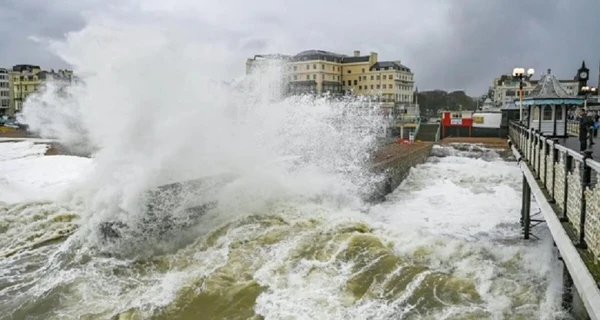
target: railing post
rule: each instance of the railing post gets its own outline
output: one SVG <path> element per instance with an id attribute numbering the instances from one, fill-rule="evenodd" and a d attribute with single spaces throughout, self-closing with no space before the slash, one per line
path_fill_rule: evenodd
<path id="1" fill-rule="evenodd" d="M 539 180 L 541 176 L 541 171 L 540 173 L 541 167 L 542 156 L 543 146 L 542 133 L 540 130 L 537 137 L 538 143 L 537 148 L 538 146 L 538 153 L 537 151 L 538 157 L 537 155 L 537 160 L 536 167 L 537 165 L 536 174 L 536 178 Z"/>
<path id="2" fill-rule="evenodd" d="M 567 212 L 568 190 L 568 175 L 570 168 L 571 168 L 573 159 L 571 155 L 567 152 L 565 152 L 564 183 L 564 191 L 563 208 L 562 217 L 560 217 L 560 221 L 562 222 L 566 222 L 568 221 Z"/>
<path id="3" fill-rule="evenodd" d="M 559 139 L 554 137 L 553 141 L 552 156 L 552 189 L 550 203 L 556 203 L 555 194 L 555 190 L 556 172 L 555 165 L 559 163 L 559 159 L 558 158 L 560 153 L 556 147 L 559 143 Z"/>
<path id="4" fill-rule="evenodd" d="M 530 209 L 531 203 L 531 190 L 525 176 L 523 176 L 523 202 L 522 223 L 524 234 L 524 239 L 530 239 L 530 224 L 531 220 L 530 217 L 531 207 Z"/>
<path id="5" fill-rule="evenodd" d="M 519 141 L 519 148 L 521 151 L 523 147 L 524 135 L 524 131 L 522 127 L 518 126 L 517 129 L 518 127 Z"/>
<path id="6" fill-rule="evenodd" d="M 535 153 L 537 148 L 537 138 L 536 129 L 533 129 L 532 134 L 533 143 L 532 144 L 532 170 L 533 168 L 534 178 L 536 175 L 535 176 L 536 163 L 536 157 Z"/>
<path id="7" fill-rule="evenodd" d="M 529 162 L 529 149 L 531 146 L 530 144 L 531 140 L 531 136 L 529 130 L 525 130 L 525 142 L 524 146 L 525 156 L 525 160 L 528 164 Z"/>
<path id="8" fill-rule="evenodd" d="M 525 205 L 526 197 L 525 198 L 526 193 L 527 181 L 525 175 L 523 175 L 522 190 L 522 201 L 521 212 L 520 223 L 521 227 L 524 227 L 524 222 L 526 203 Z"/>
<path id="9" fill-rule="evenodd" d="M 534 144 L 535 140 L 534 129 L 530 129 L 529 131 L 529 135 L 528 158 L 529 161 L 528 162 L 533 164 L 534 152 L 533 153 L 534 148 Z"/>
<path id="10" fill-rule="evenodd" d="M 544 151 L 543 154 L 543 160 L 545 164 L 544 167 L 543 178 L 544 176 L 543 183 L 545 188 L 547 184 L 548 174 L 547 176 L 548 167 L 547 158 L 549 154 L 549 146 L 548 141 L 547 139 L 543 141 L 542 150 Z M 547 193 L 550 194 L 550 192 Z"/>
<path id="11" fill-rule="evenodd" d="M 587 245 L 585 241 L 585 233 L 586 211 L 586 201 L 585 194 L 586 190 L 591 184 L 591 167 L 587 163 L 587 161 L 592 159 L 592 151 L 588 149 L 584 151 L 584 157 L 582 163 L 583 167 L 583 171 L 581 183 L 581 197 L 580 224 L 580 228 L 579 241 L 577 245 L 578 247 L 583 249 L 587 249 Z"/>

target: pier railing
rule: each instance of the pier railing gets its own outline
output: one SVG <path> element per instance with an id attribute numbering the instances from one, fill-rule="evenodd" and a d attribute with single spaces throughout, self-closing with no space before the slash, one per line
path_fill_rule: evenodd
<path id="1" fill-rule="evenodd" d="M 578 136 L 579 134 L 579 124 L 577 120 L 568 120 L 567 123 L 567 134 L 571 136 Z"/>
<path id="2" fill-rule="evenodd" d="M 509 128 L 509 135 L 511 140 L 529 166 L 532 172 L 543 188 L 550 203 L 554 203 L 559 217 L 562 222 L 566 222 L 567 230 L 577 247 L 589 251 L 595 263 L 600 263 L 600 187 L 597 183 L 600 179 L 600 162 L 593 160 L 591 150 L 580 153 L 559 144 L 558 139 L 554 139 L 545 137 L 534 129 L 527 128 L 515 122 L 511 122 Z"/>

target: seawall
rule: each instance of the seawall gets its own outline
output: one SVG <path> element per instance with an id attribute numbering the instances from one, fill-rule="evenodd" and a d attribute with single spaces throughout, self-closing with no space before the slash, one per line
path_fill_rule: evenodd
<path id="1" fill-rule="evenodd" d="M 386 199 L 384 197 L 394 191 L 409 174 L 411 168 L 419 164 L 424 163 L 431 153 L 433 143 L 425 142 L 421 142 L 413 145 L 401 145 L 396 143 L 387 145 L 379 149 L 374 156 L 374 163 L 372 169 L 376 174 L 383 174 L 384 178 L 381 182 L 377 184 L 371 194 L 367 197 L 367 201 L 372 202 L 380 202 Z"/>

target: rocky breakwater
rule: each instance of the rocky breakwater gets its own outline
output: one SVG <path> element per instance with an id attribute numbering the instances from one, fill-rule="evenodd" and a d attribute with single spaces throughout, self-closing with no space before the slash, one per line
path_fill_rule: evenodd
<path id="1" fill-rule="evenodd" d="M 367 200 L 371 202 L 376 202 L 383 201 L 386 195 L 390 193 L 400 185 L 403 180 L 407 177 L 412 167 L 425 162 L 429 156 L 433 147 L 433 143 L 425 142 L 420 142 L 413 144 L 404 144 L 394 143 L 386 145 L 380 148 L 374 153 L 372 170 L 377 174 L 381 174 L 383 178 L 375 187 Z"/>

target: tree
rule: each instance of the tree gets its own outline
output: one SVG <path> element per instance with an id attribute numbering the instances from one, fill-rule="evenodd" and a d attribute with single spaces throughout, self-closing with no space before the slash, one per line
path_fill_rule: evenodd
<path id="1" fill-rule="evenodd" d="M 430 91 L 426 91 L 418 92 L 418 100 L 421 114 L 429 116 L 437 115 L 438 112 L 442 110 L 475 110 L 477 105 L 477 100 L 469 96 L 463 91 L 453 91 L 449 93 L 443 90 L 432 90 Z"/>

